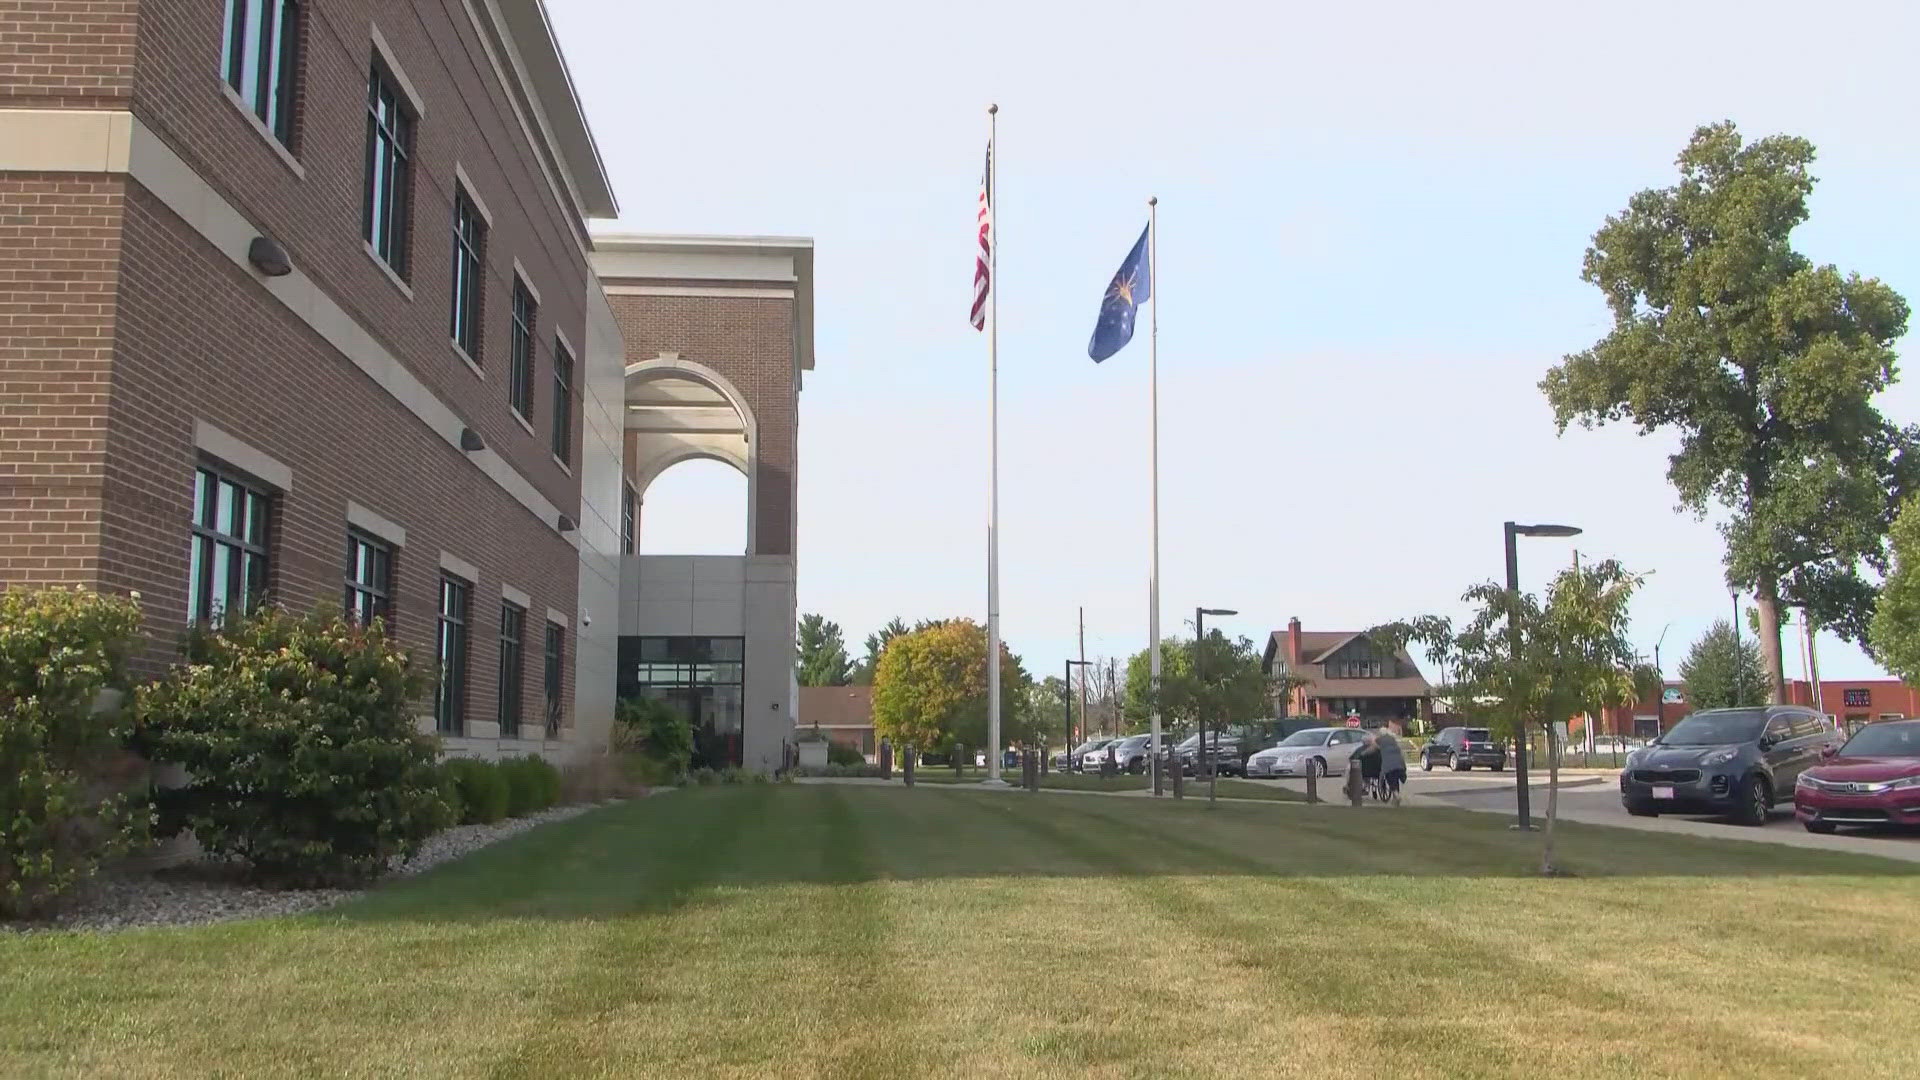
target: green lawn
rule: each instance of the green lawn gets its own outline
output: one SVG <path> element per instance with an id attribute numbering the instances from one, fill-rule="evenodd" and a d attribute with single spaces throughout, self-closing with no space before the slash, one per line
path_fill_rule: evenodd
<path id="1" fill-rule="evenodd" d="M 1905 865 L 1770 845 L 1563 825 L 1565 880 L 1531 877 L 1536 838 L 1509 833 L 1500 817 L 1442 810 L 1219 804 L 852 785 L 774 785 L 683 790 L 547 826 L 330 914 L 191 930 L 0 937 L 0 1077 L 413 1076 L 499 1077 L 1236 1076 L 1551 1077 L 1908 1076 L 1920 1047 L 1914 960 L 1920 952 L 1920 884 Z"/>

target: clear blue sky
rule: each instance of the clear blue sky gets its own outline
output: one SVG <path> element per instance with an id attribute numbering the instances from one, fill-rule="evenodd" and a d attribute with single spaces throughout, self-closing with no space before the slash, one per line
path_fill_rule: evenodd
<path id="1" fill-rule="evenodd" d="M 1124 655 L 1146 644 L 1148 525 L 1146 337 L 1097 368 L 1085 354 L 1101 291 L 1144 221 L 1148 194 L 1161 198 L 1162 625 L 1171 633 L 1198 603 L 1241 610 L 1225 627 L 1258 638 L 1297 614 L 1310 629 L 1352 629 L 1427 611 L 1459 614 L 1462 590 L 1501 573 L 1500 522 L 1507 518 L 1578 523 L 1582 554 L 1654 572 L 1636 607 L 1636 636 L 1649 653 L 1665 625 L 1669 674 L 1693 638 L 1730 608 L 1714 526 L 1677 513 L 1664 473 L 1669 440 L 1616 429 L 1558 437 L 1536 383 L 1548 367 L 1605 331 L 1601 295 L 1577 277 L 1587 238 L 1637 190 L 1673 182 L 1673 160 L 1695 125 L 1731 117 L 1750 136 L 1788 131 L 1816 142 L 1820 183 L 1798 243 L 1813 259 L 1883 279 L 1920 301 L 1920 145 L 1910 113 L 1920 94 L 1920 8 L 1910 3 L 1632 0 L 1565 11 L 1537 3 L 1282 5 L 847 4 L 637 5 L 618 0 L 548 0 L 631 230 L 795 234 L 817 239 L 817 364 L 801 400 L 800 605 L 842 623 L 853 647 L 885 618 L 984 613 L 987 468 L 986 342 L 967 325 L 972 226 L 988 101 L 999 102 L 1003 619 L 1007 639 L 1037 673 L 1058 671 L 1084 604 L 1089 655 Z M 647 500 L 650 550 L 739 550 L 745 485 L 706 462 L 664 476 Z M 1527 541 L 1521 562 L 1530 589 L 1572 558 L 1573 542 Z M 1828 678 L 1879 674 L 1858 650 L 1824 637 L 1819 659 Z M 1880 407 L 1903 422 L 1920 416 L 1920 379 L 1885 394 Z"/>

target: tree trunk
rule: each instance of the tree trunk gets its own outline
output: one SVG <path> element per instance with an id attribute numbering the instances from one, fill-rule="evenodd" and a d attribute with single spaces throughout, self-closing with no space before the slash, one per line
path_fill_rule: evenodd
<path id="1" fill-rule="evenodd" d="M 1555 827 L 1557 816 L 1558 775 L 1560 755 L 1560 748 L 1557 738 L 1557 730 L 1550 721 L 1547 727 L 1547 738 L 1549 777 L 1549 787 L 1543 845 L 1542 866 L 1542 875 L 1551 876 L 1555 874 L 1554 853 Z"/>
<path id="2" fill-rule="evenodd" d="M 1759 579 L 1755 597 L 1759 626 L 1759 641 L 1763 667 L 1767 680 L 1767 702 L 1774 704 L 1786 703 L 1786 698 L 1780 630 L 1780 605 L 1777 580 L 1770 575 Z"/>

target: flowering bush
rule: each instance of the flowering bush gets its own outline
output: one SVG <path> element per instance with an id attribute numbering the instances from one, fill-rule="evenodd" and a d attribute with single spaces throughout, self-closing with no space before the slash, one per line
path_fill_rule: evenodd
<path id="1" fill-rule="evenodd" d="M 158 828 L 168 836 L 188 828 L 211 855 L 241 860 L 260 878 L 286 885 L 313 886 L 363 881 L 384 871 L 394 857 L 411 855 L 425 838 L 448 823 L 452 812 L 440 795 L 436 740 L 419 732 L 413 712 L 424 685 L 378 619 L 366 627 L 338 615 L 295 616 L 269 608 L 213 632 L 194 632 L 186 645 L 186 662 L 139 694 L 135 744 L 153 760 L 178 763 L 190 773 L 185 786 L 155 792 Z"/>
<path id="2" fill-rule="evenodd" d="M 90 874 L 98 862 L 140 835 L 146 809 L 111 791 L 100 772 L 117 748 L 120 733 L 118 710 L 101 706 L 126 685 L 125 662 L 141 621 L 138 599 L 110 597 L 82 590 L 0 591 L 0 915 L 29 915 L 48 907 Z"/>

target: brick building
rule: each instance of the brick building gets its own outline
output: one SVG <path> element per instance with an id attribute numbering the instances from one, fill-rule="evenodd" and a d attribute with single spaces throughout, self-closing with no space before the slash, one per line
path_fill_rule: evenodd
<path id="1" fill-rule="evenodd" d="M 629 343 L 708 356 L 750 393 L 767 380 L 753 362 L 772 363 L 791 393 L 755 403 L 756 544 L 785 563 L 754 569 L 791 608 L 793 439 L 800 356 L 811 366 L 811 272 L 789 274 L 785 308 L 738 318 L 709 296 L 609 300 L 596 274 L 588 221 L 616 216 L 615 198 L 540 0 L 429 4 L 344 0 L 96 0 L 92 3 L 0 4 L 0 585 L 66 583 L 141 593 L 153 645 L 144 666 L 164 664 L 187 625 L 272 600 L 300 610 L 325 602 L 384 617 L 415 656 L 437 658 L 442 676 L 422 719 L 456 753 L 565 753 L 603 738 L 618 679 L 623 582 L 639 516 L 628 451 Z M 776 640 L 739 681 L 791 725 L 791 612 L 784 661 Z M 779 670 L 778 692 L 753 685 Z M 774 359 L 763 338 L 785 331 Z"/>
<path id="2" fill-rule="evenodd" d="M 833 743 L 851 748 L 871 758 L 878 752 L 872 717 L 872 688 L 868 686 L 801 686 L 798 692 L 797 733 L 805 734 L 816 730 L 824 734 Z"/>
<path id="3" fill-rule="evenodd" d="M 1864 680 L 1822 680 L 1818 703 L 1807 680 L 1788 680 L 1786 703 L 1812 707 L 1819 705 L 1843 730 L 1852 731 L 1867 723 L 1885 720 L 1920 717 L 1920 689 L 1891 678 Z M 1693 711 L 1682 682 L 1667 681 L 1663 701 L 1649 698 L 1630 707 L 1607 710 L 1595 730 L 1599 733 L 1648 738 L 1671 727 Z"/>

